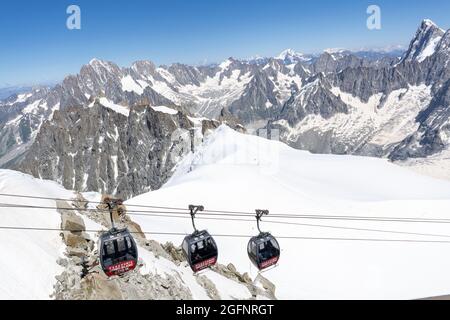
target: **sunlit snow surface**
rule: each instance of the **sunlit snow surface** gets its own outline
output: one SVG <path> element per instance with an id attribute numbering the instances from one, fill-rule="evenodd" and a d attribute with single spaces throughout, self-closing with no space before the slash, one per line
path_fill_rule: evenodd
<path id="1" fill-rule="evenodd" d="M 420 175 L 380 159 L 349 156 L 315 155 L 292 149 L 280 143 L 237 133 L 223 126 L 194 154 L 188 157 L 178 167 L 173 177 L 162 189 L 130 199 L 127 204 L 186 207 L 190 204 L 202 204 L 207 209 L 253 212 L 257 208 L 280 214 L 352 215 L 394 217 L 447 217 L 450 212 L 450 183 Z M 450 258 L 445 254 L 450 248 L 450 244 L 440 244 L 279 239 L 282 249 L 279 267 L 263 274 L 275 283 L 277 297 L 291 299 L 315 298 L 328 299 L 372 298 L 379 299 L 409 299 L 450 293 Z M 419 224 L 413 223 L 292 219 L 287 222 L 306 224 L 310 226 L 286 225 L 263 222 L 261 227 L 279 236 L 360 238 L 395 239 L 446 240 L 450 238 L 395 234 L 329 228 L 337 226 L 450 235 L 448 224 Z M 249 263 L 246 252 L 247 238 L 217 237 L 220 264 L 233 262 L 240 271 L 249 271 L 253 277 L 258 273 Z M 190 219 L 162 218 L 133 216 L 145 231 L 188 233 L 192 231 Z M 206 228 L 213 234 L 257 234 L 256 223 L 249 221 L 229 221 L 198 219 L 197 228 Z M 155 234 L 152 238 L 161 241 L 171 241 L 180 245 L 183 236 L 163 236 Z M 280 219 L 267 217 L 267 221 Z"/>
<path id="2" fill-rule="evenodd" d="M 1 255 L 0 260 L 0 299 L 49 299 L 56 281 L 55 276 L 63 270 L 56 262 L 59 257 L 63 257 L 65 247 L 58 232 L 46 231 L 0 230 Z M 0 193 L 66 198 L 71 198 L 73 194 L 54 182 L 39 180 L 18 172 L 7 170 L 0 170 Z M 30 209 L 1 207 L 0 227 L 54 228 L 61 228 L 61 217 L 54 209 Z M 0 203 L 5 204 L 37 205 L 47 207 L 55 207 L 55 201 L 5 197 L 0 195 Z"/>
<path id="3" fill-rule="evenodd" d="M 104 106 L 115 111 L 116 112 L 124 115 L 128 117 L 129 115 L 129 108 L 127 107 L 116 104 L 113 103 L 106 98 L 102 97 L 101 99 L 100 97 L 100 103 Z"/>
<path id="4" fill-rule="evenodd" d="M 178 113 L 178 111 L 174 109 L 164 106 L 155 106 L 153 107 L 152 107 L 155 111 L 164 113 L 174 115 Z"/>
<path id="5" fill-rule="evenodd" d="M 57 264 L 58 258 L 65 258 L 64 253 L 66 249 L 58 230 L 61 226 L 60 214 L 54 209 L 47 209 L 56 207 L 55 201 L 51 200 L 16 198 L 0 196 L 0 202 L 2 206 L 14 204 L 49 207 L 45 209 L 9 208 L 3 207 L 0 226 L 5 227 L 44 228 L 56 229 L 56 231 L 24 230 L 10 230 L 0 229 L 0 237 L 2 254 L 0 258 L 0 299 L 50 299 L 57 276 L 65 270 Z M 69 199 L 73 198 L 74 193 L 66 190 L 54 182 L 40 180 L 16 171 L 0 170 L 0 193 Z M 139 246 L 139 256 L 144 266 L 137 271 L 143 274 L 157 274 L 163 277 L 170 275 L 178 279 L 190 290 L 193 299 L 209 299 L 206 291 L 198 282 L 186 262 L 179 265 L 161 257 L 157 257 L 151 252 Z M 251 299 L 251 294 L 245 285 L 239 284 L 211 271 L 206 271 L 203 275 L 209 278 L 215 283 L 218 293 L 222 299 Z M 82 216 L 91 239 L 98 243 L 98 235 L 97 231 L 106 229 L 85 216 Z M 85 198 L 93 202 L 89 205 L 89 209 L 95 209 L 97 203 L 101 198 L 100 194 L 94 192 L 84 193 Z"/>

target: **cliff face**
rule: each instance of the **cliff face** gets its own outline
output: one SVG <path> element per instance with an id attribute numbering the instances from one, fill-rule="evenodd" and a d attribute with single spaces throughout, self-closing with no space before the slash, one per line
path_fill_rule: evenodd
<path id="1" fill-rule="evenodd" d="M 72 107 L 55 113 L 52 121 L 43 124 L 35 141 L 23 159 L 17 166 L 18 170 L 29 173 L 36 177 L 57 181 L 67 189 L 83 191 L 96 191 L 114 194 L 126 198 L 144 191 L 160 187 L 170 175 L 171 171 L 178 159 L 190 151 L 190 135 L 182 135 L 172 141 L 171 136 L 178 129 L 190 130 L 194 128 L 193 123 L 182 113 L 171 115 L 144 106 L 131 109 L 128 117 L 98 104 L 88 108 Z"/>
<path id="2" fill-rule="evenodd" d="M 44 122 L 39 131 L 34 142 L 14 168 L 39 178 L 56 181 L 69 190 L 86 191 L 94 191 L 111 194 L 126 199 L 150 190 L 158 189 L 169 179 L 176 164 L 198 144 L 202 142 L 203 137 L 218 126 L 220 122 L 189 117 L 184 112 L 166 107 L 135 106 L 130 109 L 124 107 L 117 112 L 97 102 L 92 103 L 90 107 L 69 107 L 55 112 L 51 121 Z M 220 118 L 230 125 L 242 129 L 238 122 L 229 117 L 224 116 Z"/>

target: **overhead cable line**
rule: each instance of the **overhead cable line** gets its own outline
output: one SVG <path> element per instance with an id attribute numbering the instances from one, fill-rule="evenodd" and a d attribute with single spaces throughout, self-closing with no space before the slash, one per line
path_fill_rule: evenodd
<path id="1" fill-rule="evenodd" d="M 281 215 L 273 214 L 272 217 L 275 218 L 293 220 L 293 219 L 316 220 L 359 221 L 388 222 L 424 223 L 443 224 L 450 224 L 450 219 L 428 218 L 395 217 L 378 217 L 356 216 L 306 215 L 293 215 L 285 214 Z M 13 208 L 36 209 L 63 210 L 93 212 L 109 212 L 108 209 L 63 207 L 41 206 L 16 204 L 0 203 L 0 207 Z M 135 210 L 134 210 L 126 210 L 127 215 L 146 216 L 153 214 L 163 214 L 180 215 L 184 216 L 188 215 L 188 212 L 166 211 Z M 226 216 L 227 217 L 248 217 L 248 215 L 235 214 L 205 213 L 199 213 L 199 215 L 215 216 L 220 217 Z"/>
<path id="2" fill-rule="evenodd" d="M 382 233 L 399 234 L 420 236 L 433 237 L 441 237 L 450 238 L 450 235 L 440 234 L 422 233 L 391 230 L 380 229 L 364 228 L 351 227 L 345 226 L 337 226 L 317 224 L 300 223 L 280 221 L 270 220 L 263 220 L 267 223 L 296 226 L 324 228 L 347 230 L 358 231 L 375 232 Z M 158 212 L 156 211 L 152 214 L 146 214 L 142 216 L 145 216 L 157 218 L 173 218 L 190 219 L 190 216 L 186 215 L 183 216 L 179 215 L 169 215 L 164 212 Z M 253 222 L 253 219 L 241 219 L 225 217 L 200 217 L 197 219 L 208 220 L 224 221 L 247 222 Z M 34 206 L 32 207 L 28 206 L 20 205 L 18 206 L 12 206 L 15 208 L 48 209 L 50 207 L 42 207 Z M 72 208 L 59 208 L 62 210 L 74 210 L 78 211 L 80 209 Z M 11 207 L 9 204 L 5 207 Z M 94 208 L 93 211 L 97 211 Z M 58 209 L 56 208 L 51 208 L 52 209 Z M 1 203 L 0 207 L 2 207 Z"/>
<path id="3" fill-rule="evenodd" d="M 425 222 L 450 223 L 450 219 L 440 218 L 401 217 L 389 216 L 360 216 L 338 215 L 310 214 L 280 213 L 271 213 L 271 217 L 290 219 L 309 219 L 332 220 L 339 220 L 370 221 L 374 220 L 378 221 L 395 222 Z M 254 217 L 254 212 L 220 210 L 209 210 L 205 208 L 205 210 L 198 214 L 202 215 L 221 216 L 226 215 L 238 217 Z M 104 204 L 103 202 L 83 200 L 58 198 L 12 194 L 0 193 L 0 196 L 37 199 L 73 202 L 77 201 L 83 203 Z M 149 205 L 136 205 L 128 203 L 123 203 L 127 207 L 134 207 L 160 209 L 169 214 L 187 214 L 187 208 L 161 206 Z M 127 214 L 141 215 L 141 213 L 154 213 L 157 211 L 143 210 L 133 210 L 127 210 Z M 95 211 L 108 210 L 106 209 L 81 209 L 76 210 Z M 65 210 L 70 210 L 73 208 L 69 208 Z M 176 210 L 174 211 L 166 211 L 167 210 Z M 48 209 L 53 209 L 49 207 Z"/>
<path id="4" fill-rule="evenodd" d="M 404 239 L 394 239 L 372 238 L 356 238 L 324 237 L 317 237 L 295 236 L 279 236 L 278 239 L 303 240 L 313 240 L 336 241 L 351 241 L 382 242 L 411 243 L 423 243 L 446 244 L 450 244 L 450 241 L 438 240 L 426 240 Z M 66 231 L 75 232 L 83 232 L 94 233 L 105 232 L 105 230 L 95 230 L 91 229 L 83 230 L 73 230 L 57 228 L 39 227 L 6 226 L 0 226 L 0 229 L 5 230 L 13 230 L 36 231 L 49 231 L 62 232 Z M 186 236 L 186 233 L 176 232 L 162 232 L 152 231 L 134 232 L 130 231 L 130 233 L 136 234 L 157 235 L 182 236 Z M 252 235 L 232 234 L 214 234 L 215 237 L 240 238 L 250 238 Z"/>
<path id="5" fill-rule="evenodd" d="M 76 198 L 70 199 L 64 198 L 48 197 L 38 196 L 20 195 L 14 194 L 0 193 L 0 198 L 1 196 L 5 197 L 24 198 L 34 199 L 45 200 L 61 201 L 72 202 L 91 203 L 94 204 L 104 204 L 104 202 L 98 201 L 93 201 L 85 199 L 84 200 L 80 199 L 74 199 Z M 161 206 L 139 205 L 135 205 L 126 203 L 128 204 L 124 204 L 128 207 L 132 207 L 151 208 L 158 209 L 177 210 L 181 210 L 185 211 L 187 209 L 185 208 Z"/>

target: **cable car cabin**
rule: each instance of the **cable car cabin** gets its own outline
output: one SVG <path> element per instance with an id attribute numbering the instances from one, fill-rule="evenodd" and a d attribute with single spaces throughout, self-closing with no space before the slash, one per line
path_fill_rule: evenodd
<path id="1" fill-rule="evenodd" d="M 100 236 L 100 262 L 103 270 L 108 277 L 116 275 L 121 275 L 129 271 L 134 270 L 137 264 L 138 256 L 138 252 L 136 244 L 128 229 L 122 229 L 120 230 L 112 229 Z"/>
<path id="2" fill-rule="evenodd" d="M 205 230 L 201 231 L 197 231 L 192 234 L 185 237 L 182 246 L 183 252 L 191 268 L 194 272 L 198 272 L 202 270 L 212 266 L 216 264 L 218 255 L 218 249 L 216 244 L 212 236 Z"/>
<path id="3" fill-rule="evenodd" d="M 251 238 L 248 244 L 248 255 L 253 264 L 260 270 L 263 270 L 277 264 L 280 256 L 280 247 L 276 239 L 269 233 L 262 233 L 259 235 Z"/>

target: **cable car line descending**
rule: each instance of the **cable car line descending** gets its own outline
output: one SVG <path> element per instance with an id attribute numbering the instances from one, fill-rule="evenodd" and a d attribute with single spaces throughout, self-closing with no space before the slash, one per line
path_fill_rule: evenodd
<path id="1" fill-rule="evenodd" d="M 46 200 L 61 201 L 65 201 L 67 202 L 78 201 L 75 199 L 57 198 L 38 196 L 21 195 L 0 193 L 0 198 L 1 196 L 5 197 L 26 198 L 35 199 Z M 185 208 L 167 207 L 159 206 L 139 205 L 127 204 L 128 207 L 132 206 L 133 207 L 153 208 L 157 209 L 161 209 L 176 210 L 185 211 Z M 93 201 L 89 200 L 83 201 L 84 200 L 79 200 L 79 202 L 86 202 L 96 204 L 104 204 L 103 202 L 99 201 Z"/>
<path id="2" fill-rule="evenodd" d="M 93 212 L 109 211 L 111 227 L 108 231 L 99 230 L 79 230 L 87 232 L 99 232 L 99 259 L 102 269 L 107 276 L 121 276 L 135 269 L 138 261 L 138 248 L 131 232 L 126 228 L 119 229 L 115 227 L 113 211 L 123 204 L 123 200 L 106 197 L 101 203 L 107 205 L 107 209 L 97 208 L 56 207 L 5 203 L 0 203 L 0 207 L 9 208 L 59 210 L 67 210 Z M 249 221 L 245 219 L 237 219 L 232 217 L 248 217 L 248 213 L 225 211 L 206 211 L 202 205 L 189 205 L 188 209 L 194 230 L 192 234 L 188 234 L 173 232 L 141 232 L 152 235 L 183 235 L 182 251 L 192 271 L 196 273 L 215 265 L 218 260 L 218 247 L 213 236 L 205 229 L 199 231 L 196 227 L 195 220 L 197 213 L 213 217 L 204 217 L 210 220 L 220 220 Z M 260 234 L 250 237 L 247 246 L 247 253 L 250 260 L 261 272 L 277 266 L 280 258 L 281 249 L 278 241 L 271 233 L 261 231 L 260 224 L 262 217 L 269 215 L 269 210 L 256 209 L 256 216 L 257 228 Z M 272 214 L 272 217 L 279 219 L 313 219 L 347 221 L 397 222 L 434 223 L 450 223 L 450 219 L 378 217 L 317 215 Z M 348 241 L 414 243 L 427 243 L 450 244 L 450 240 L 387 239 L 379 238 L 352 238 L 330 237 L 283 236 L 278 239 L 301 240 Z M 349 230 L 406 234 L 419 236 L 450 237 L 446 235 L 424 234 L 419 233 L 338 226 L 293 223 L 277 221 L 268 222 L 290 225 L 342 229 Z M 134 210 L 126 210 L 127 214 L 132 215 L 166 217 L 186 218 L 186 213 L 176 208 L 158 207 L 166 211 Z M 0 226 L 4 230 L 55 231 L 70 231 L 56 228 Z M 216 237 L 240 238 L 247 238 L 250 236 L 235 234 L 217 234 Z M 39 199 L 45 199 L 44 197 L 16 195 L 16 197 Z M 72 202 L 77 200 L 66 200 L 54 198 L 46 198 L 47 200 Z M 0 196 L 9 196 L 14 197 L 14 195 L 0 194 Z M 86 204 L 90 201 L 80 201 Z"/>
<path id="3" fill-rule="evenodd" d="M 282 222 L 270 220 L 265 220 L 266 223 L 282 224 L 287 225 L 291 225 L 311 227 L 325 228 L 340 229 L 344 230 L 361 231 L 373 232 L 386 233 L 396 234 L 413 235 L 418 236 L 437 237 L 450 238 L 450 235 L 442 234 L 421 233 L 401 231 L 391 230 L 378 229 L 364 228 L 351 227 L 341 226 L 321 225 L 317 224 Z"/>
<path id="4" fill-rule="evenodd" d="M 437 223 L 450 223 L 450 219 L 440 218 L 429 218 L 407 217 L 363 216 L 333 215 L 307 214 L 272 213 L 271 217 L 286 219 L 307 219 L 330 220 L 370 221 L 393 222 L 405 222 L 420 223 L 424 222 Z M 224 216 L 247 217 L 254 216 L 254 213 L 241 211 L 213 210 L 205 210 L 198 214 L 216 216 Z M 173 214 L 185 214 L 185 208 L 170 207 L 162 206 L 138 205 L 128 204 L 127 202 L 126 207 L 135 207 L 150 208 L 166 210 L 177 210 L 175 211 L 164 211 L 164 213 Z M 69 199 L 20 195 L 8 194 L 0 193 L 0 196 L 37 199 L 72 202 L 77 200 L 75 199 Z M 138 210 L 126 210 L 131 215 L 144 215 L 140 213 L 159 213 L 158 211 Z M 98 211 L 102 209 L 78 209 L 68 208 L 68 210 L 73 210 Z M 92 201 L 86 200 L 81 202 L 101 204 L 103 202 Z M 2 206 L 8 204 L 0 204 L 0 208 Z M 48 209 L 54 209 L 49 207 L 48 207 Z"/>
<path id="5" fill-rule="evenodd" d="M 0 193 L 0 197 L 22 198 L 84 203 L 86 208 L 54 206 L 45 206 L 10 203 L 0 203 L 0 207 L 6 208 L 56 210 L 51 212 L 46 211 L 38 213 L 54 213 L 60 210 L 68 210 L 82 212 L 109 212 L 112 227 L 108 230 L 80 230 L 80 232 L 99 232 L 99 244 L 98 257 L 102 270 L 108 277 L 121 276 L 136 269 L 138 261 L 138 248 L 132 233 L 142 233 L 146 235 L 159 235 L 184 236 L 181 246 L 183 254 L 194 274 L 209 268 L 217 263 L 219 250 L 214 237 L 240 238 L 250 238 L 247 245 L 247 256 L 256 268 L 261 272 L 277 266 L 280 258 L 281 248 L 276 238 L 269 232 L 261 231 L 260 226 L 263 216 L 269 216 L 269 210 L 255 209 L 257 227 L 259 234 L 255 236 L 251 236 L 239 234 L 216 234 L 212 236 L 206 229 L 198 230 L 195 223 L 196 214 L 203 215 L 200 219 L 213 220 L 249 222 L 250 213 L 238 211 L 205 210 L 203 205 L 189 205 L 188 209 L 194 230 L 192 234 L 188 234 L 176 232 L 151 232 L 147 231 L 131 232 L 126 228 L 116 228 L 114 221 L 114 211 L 124 204 L 121 199 L 114 199 L 107 197 L 100 202 L 85 200 L 54 198 L 26 195 L 17 195 Z M 450 238 L 450 235 L 445 235 L 388 230 L 302 223 L 293 223 L 293 219 L 319 220 L 418 223 L 450 224 L 450 219 L 402 217 L 384 217 L 366 216 L 294 214 L 279 213 L 270 215 L 275 219 L 266 222 L 271 223 L 306 227 L 327 228 L 357 231 L 390 233 L 428 237 Z M 450 244 L 450 240 L 435 240 L 372 238 L 340 237 L 321 237 L 284 235 L 277 238 L 289 240 L 350 241 L 437 244 Z M 160 206 L 150 206 L 127 204 L 128 207 L 149 208 L 153 210 L 126 210 L 126 214 L 147 217 L 170 218 L 188 218 L 185 209 L 181 208 Z M 0 230 L 53 231 L 75 231 L 56 228 L 13 226 L 0 226 Z M 107 209 L 99 208 L 87 208 L 88 203 L 94 203 L 107 205 Z"/>
<path id="6" fill-rule="evenodd" d="M 423 218 L 401 217 L 379 217 L 357 216 L 344 216 L 322 215 L 305 215 L 273 214 L 272 217 L 276 218 L 293 220 L 291 219 L 318 220 L 332 220 L 355 221 L 364 221 L 387 222 L 425 223 L 446 224 L 450 224 L 450 219 L 438 218 Z M 144 216 L 156 213 L 178 215 L 187 215 L 183 212 L 169 211 L 128 210 L 126 214 L 140 216 Z M 0 207 L 28 208 L 33 209 L 51 209 L 56 210 L 58 208 L 49 206 L 39 206 L 15 204 L 0 203 Z M 221 217 L 223 216 L 230 217 L 248 217 L 248 215 L 236 214 L 227 214 L 211 213 L 205 212 L 207 213 L 198 213 L 204 215 Z M 107 212 L 107 209 L 96 209 L 66 207 L 68 208 L 59 208 L 60 209 L 78 211 L 96 212 L 101 211 Z"/>
<path id="7" fill-rule="evenodd" d="M 327 228 L 347 230 L 360 231 L 374 232 L 398 234 L 421 236 L 450 238 L 450 235 L 440 234 L 422 233 L 391 230 L 380 229 L 362 228 L 343 226 L 337 226 L 316 224 L 300 223 L 269 220 L 264 220 L 268 223 L 287 225 L 292 225 L 310 227 Z M 95 212 L 108 211 L 101 209 L 86 209 L 69 207 L 71 208 L 62 208 L 38 206 L 33 206 L 14 204 L 0 204 L 0 207 L 20 208 L 31 209 L 57 209 L 77 211 L 90 211 Z M 177 213 L 177 215 L 173 215 L 165 214 L 168 212 L 158 211 L 152 211 L 154 214 L 129 214 L 132 215 L 137 215 L 149 217 L 164 218 L 174 218 L 189 219 L 190 217 L 183 213 Z M 196 219 L 207 220 L 215 220 L 243 222 L 250 222 L 254 220 L 246 219 L 229 218 L 227 217 L 199 217 Z M 54 213 L 52 212 L 39 212 L 42 213 Z"/>
<path id="8" fill-rule="evenodd" d="M 425 240 L 403 239 L 393 239 L 371 238 L 357 238 L 323 237 L 289 236 L 277 236 L 278 239 L 299 240 L 313 240 L 336 241 L 347 241 L 370 242 L 386 242 L 413 243 L 450 244 L 450 241 L 440 240 Z M 105 230 L 96 230 L 92 229 L 82 230 L 77 230 L 57 228 L 39 227 L 6 226 L 0 226 L 0 230 L 8 230 L 15 231 L 13 230 L 30 231 L 50 231 L 59 232 L 66 231 L 79 232 L 98 233 L 105 232 Z M 167 232 L 149 231 L 137 232 L 129 231 L 130 234 L 135 234 L 142 233 L 148 235 L 158 235 L 181 236 L 186 236 L 186 233 L 176 232 Z M 248 238 L 252 235 L 232 234 L 214 234 L 214 237 L 235 238 Z"/>

